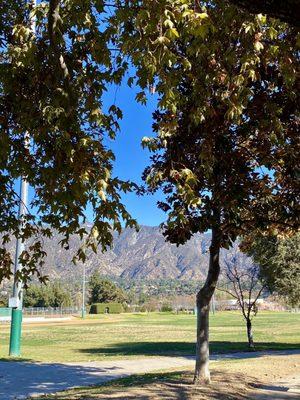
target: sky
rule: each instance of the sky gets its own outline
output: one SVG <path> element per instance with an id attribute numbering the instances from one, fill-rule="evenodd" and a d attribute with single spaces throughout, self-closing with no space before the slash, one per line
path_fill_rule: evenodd
<path id="1" fill-rule="evenodd" d="M 146 106 L 137 103 L 135 98 L 138 88 L 130 88 L 124 83 L 120 87 L 111 87 L 104 98 L 104 109 L 114 103 L 121 108 L 123 114 L 123 118 L 120 122 L 120 131 L 117 135 L 115 140 L 108 140 L 108 145 L 114 152 L 116 159 L 114 165 L 114 175 L 124 180 L 130 180 L 140 184 L 142 183 L 141 176 L 144 169 L 149 163 L 150 152 L 142 148 L 141 141 L 144 136 L 152 136 L 152 113 L 155 109 L 156 101 L 154 97 L 149 96 L 149 100 Z M 158 209 L 156 203 L 163 198 L 162 194 L 158 193 L 154 195 L 138 196 L 133 193 L 122 194 L 122 201 L 131 216 L 136 219 L 139 225 L 157 226 L 164 221 L 166 216 L 162 211 Z M 87 221 L 92 223 L 92 208 L 88 207 L 86 211 Z"/>
<path id="2" fill-rule="evenodd" d="M 110 145 L 116 157 L 114 168 L 114 174 L 120 178 L 127 180 L 131 180 L 137 183 L 142 183 L 141 176 L 144 169 L 149 163 L 150 154 L 148 150 L 142 148 L 141 141 L 144 136 L 152 136 L 152 113 L 155 109 L 156 101 L 155 97 L 150 96 L 147 105 L 138 104 L 135 99 L 136 93 L 140 90 L 133 88 L 129 88 L 125 83 L 119 87 L 111 89 L 104 100 L 110 105 L 115 98 L 116 105 L 120 107 L 123 113 L 123 118 L 120 124 L 121 129 L 115 140 L 110 140 Z M 161 192 L 154 195 L 138 196 L 132 193 L 121 196 L 123 201 L 131 215 L 137 220 L 140 225 L 158 226 L 165 218 L 165 214 L 157 208 L 156 202 L 163 198 Z M 86 216 L 90 217 L 89 212 Z"/>
<path id="3" fill-rule="evenodd" d="M 149 163 L 150 154 L 148 150 L 142 148 L 141 141 L 144 136 L 152 136 L 152 113 L 155 109 L 156 101 L 155 96 L 149 95 L 149 99 L 147 105 L 138 104 L 135 99 L 136 93 L 140 90 L 137 88 L 129 88 L 125 83 L 120 86 L 110 88 L 104 99 L 104 109 L 112 104 L 115 104 L 120 107 L 123 113 L 123 118 L 120 122 L 120 131 L 117 135 L 115 140 L 108 139 L 107 144 L 114 152 L 116 159 L 114 165 L 114 175 L 124 180 L 130 180 L 138 184 L 142 183 L 141 175 L 144 169 Z M 138 196 L 133 193 L 122 194 L 122 200 L 124 205 L 133 218 L 136 219 L 139 225 L 157 226 L 166 219 L 166 214 L 157 208 L 157 201 L 163 199 L 163 193 L 159 192 L 153 195 Z M 92 208 L 88 207 L 86 211 L 87 222 L 92 222 L 93 219 Z M 32 187 L 29 190 L 29 201 L 33 198 L 34 194 Z M 19 192 L 19 180 L 16 184 L 16 191 Z"/>

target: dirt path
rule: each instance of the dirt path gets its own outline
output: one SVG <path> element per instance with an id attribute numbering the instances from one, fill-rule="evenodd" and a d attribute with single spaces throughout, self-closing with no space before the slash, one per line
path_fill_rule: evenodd
<path id="1" fill-rule="evenodd" d="M 300 399 L 300 371 L 297 375 L 293 375 L 284 379 L 285 380 L 280 380 L 270 385 L 260 385 L 260 387 L 257 391 L 253 393 L 252 400 L 274 400 L 278 399 L 282 400 L 295 399 Z"/>
<path id="2" fill-rule="evenodd" d="M 136 374 L 175 368 L 185 368 L 192 367 L 194 362 L 194 358 L 190 356 L 185 357 L 152 357 L 136 359 L 106 361 L 74 364 L 50 363 L 12 362 L 0 362 L 0 400 L 26 399 L 30 395 L 44 394 L 51 393 L 74 387 L 85 386 L 99 384 L 118 378 Z M 283 356 L 295 354 L 300 354 L 300 350 L 292 350 L 290 351 L 282 351 L 243 353 L 226 354 L 213 356 L 212 359 L 218 361 L 229 359 L 245 359 L 258 358 L 264 356 Z M 277 397 L 274 389 L 272 399 L 285 399 L 285 397 Z M 298 391 L 299 385 L 299 380 L 296 380 L 294 389 Z M 257 400 L 261 399 L 269 397 L 256 397 Z M 266 388 L 270 391 L 270 387 Z"/>

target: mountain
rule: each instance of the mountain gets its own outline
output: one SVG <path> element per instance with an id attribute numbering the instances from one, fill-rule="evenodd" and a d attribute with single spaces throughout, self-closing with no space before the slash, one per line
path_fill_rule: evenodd
<path id="1" fill-rule="evenodd" d="M 142 226 L 138 232 L 132 229 L 124 229 L 121 235 L 115 235 L 114 245 L 112 249 L 103 254 L 90 252 L 86 264 L 87 275 L 98 269 L 102 275 L 113 277 L 119 277 L 127 279 L 139 279 L 150 280 L 162 278 L 188 280 L 192 279 L 201 280 L 205 277 L 208 264 L 208 253 L 210 242 L 210 234 L 196 234 L 184 245 L 178 247 L 166 242 L 159 227 Z M 44 244 L 47 256 L 43 272 L 53 278 L 76 279 L 82 274 L 83 264 L 73 265 L 72 258 L 80 244 L 78 237 L 72 237 L 70 241 L 70 247 L 68 251 L 61 248 L 58 235 L 54 234 L 51 239 L 45 239 Z M 232 262 L 234 257 L 241 265 L 252 261 L 239 251 L 237 243 L 229 251 L 221 250 L 221 265 L 226 260 Z"/>

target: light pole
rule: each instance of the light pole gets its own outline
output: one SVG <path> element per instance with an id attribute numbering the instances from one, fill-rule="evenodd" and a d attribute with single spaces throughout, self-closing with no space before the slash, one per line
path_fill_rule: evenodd
<path id="1" fill-rule="evenodd" d="M 22 270 L 22 266 L 19 261 L 19 257 L 24 250 L 24 242 L 18 237 L 16 243 L 16 248 L 14 270 L 14 276 L 13 297 L 9 299 L 9 307 L 12 307 L 11 326 L 10 336 L 9 355 L 12 356 L 20 356 L 21 333 L 22 325 L 22 314 L 23 292 L 22 282 L 16 274 Z M 28 183 L 22 176 L 20 186 L 20 193 L 19 216 L 18 214 L 20 228 L 21 228 L 26 214 L 27 209 L 28 191 Z"/>
<path id="2" fill-rule="evenodd" d="M 9 355 L 17 357 L 20 356 L 22 325 L 23 288 L 23 284 L 17 273 L 22 270 L 22 265 L 19 261 L 19 258 L 25 248 L 24 241 L 17 237 L 16 244 L 16 248 L 14 270 L 14 276 L 13 297 L 9 299 L 9 305 L 12 309 L 10 337 L 9 351 Z M 19 223 L 19 227 L 22 228 L 27 210 L 28 196 L 28 183 L 23 175 L 20 184 L 20 199 L 18 217 Z M 36 18 L 33 16 L 30 23 L 31 29 L 34 35 L 36 31 Z M 25 148 L 29 148 L 30 137 L 28 132 L 25 132 L 24 138 Z M 31 0 L 33 10 L 36 6 L 36 0 Z"/>
<path id="3" fill-rule="evenodd" d="M 86 271 L 85 264 L 83 264 L 83 271 L 82 288 L 82 304 L 81 317 L 84 319 L 86 315 L 85 299 L 86 289 Z"/>

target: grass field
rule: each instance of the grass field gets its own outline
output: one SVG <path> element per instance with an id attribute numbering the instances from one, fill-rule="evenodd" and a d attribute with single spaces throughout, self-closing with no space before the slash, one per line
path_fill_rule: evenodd
<path id="1" fill-rule="evenodd" d="M 23 330 L 22 355 L 24 359 L 40 361 L 71 362 L 97 360 L 112 358 L 124 358 L 157 355 L 180 355 L 195 354 L 195 335 L 196 317 L 191 315 L 178 315 L 158 313 L 134 314 L 106 315 L 89 318 L 83 321 L 79 319 L 74 321 L 53 324 L 24 325 Z M 254 334 L 257 350 L 270 349 L 291 349 L 300 348 L 300 314 L 295 314 L 283 312 L 260 312 L 254 320 Z M 245 324 L 239 312 L 219 312 L 211 316 L 210 323 L 211 327 L 210 336 L 212 352 L 247 351 Z M 9 335 L 9 325 L 0 325 L 0 358 L 7 360 Z"/>

